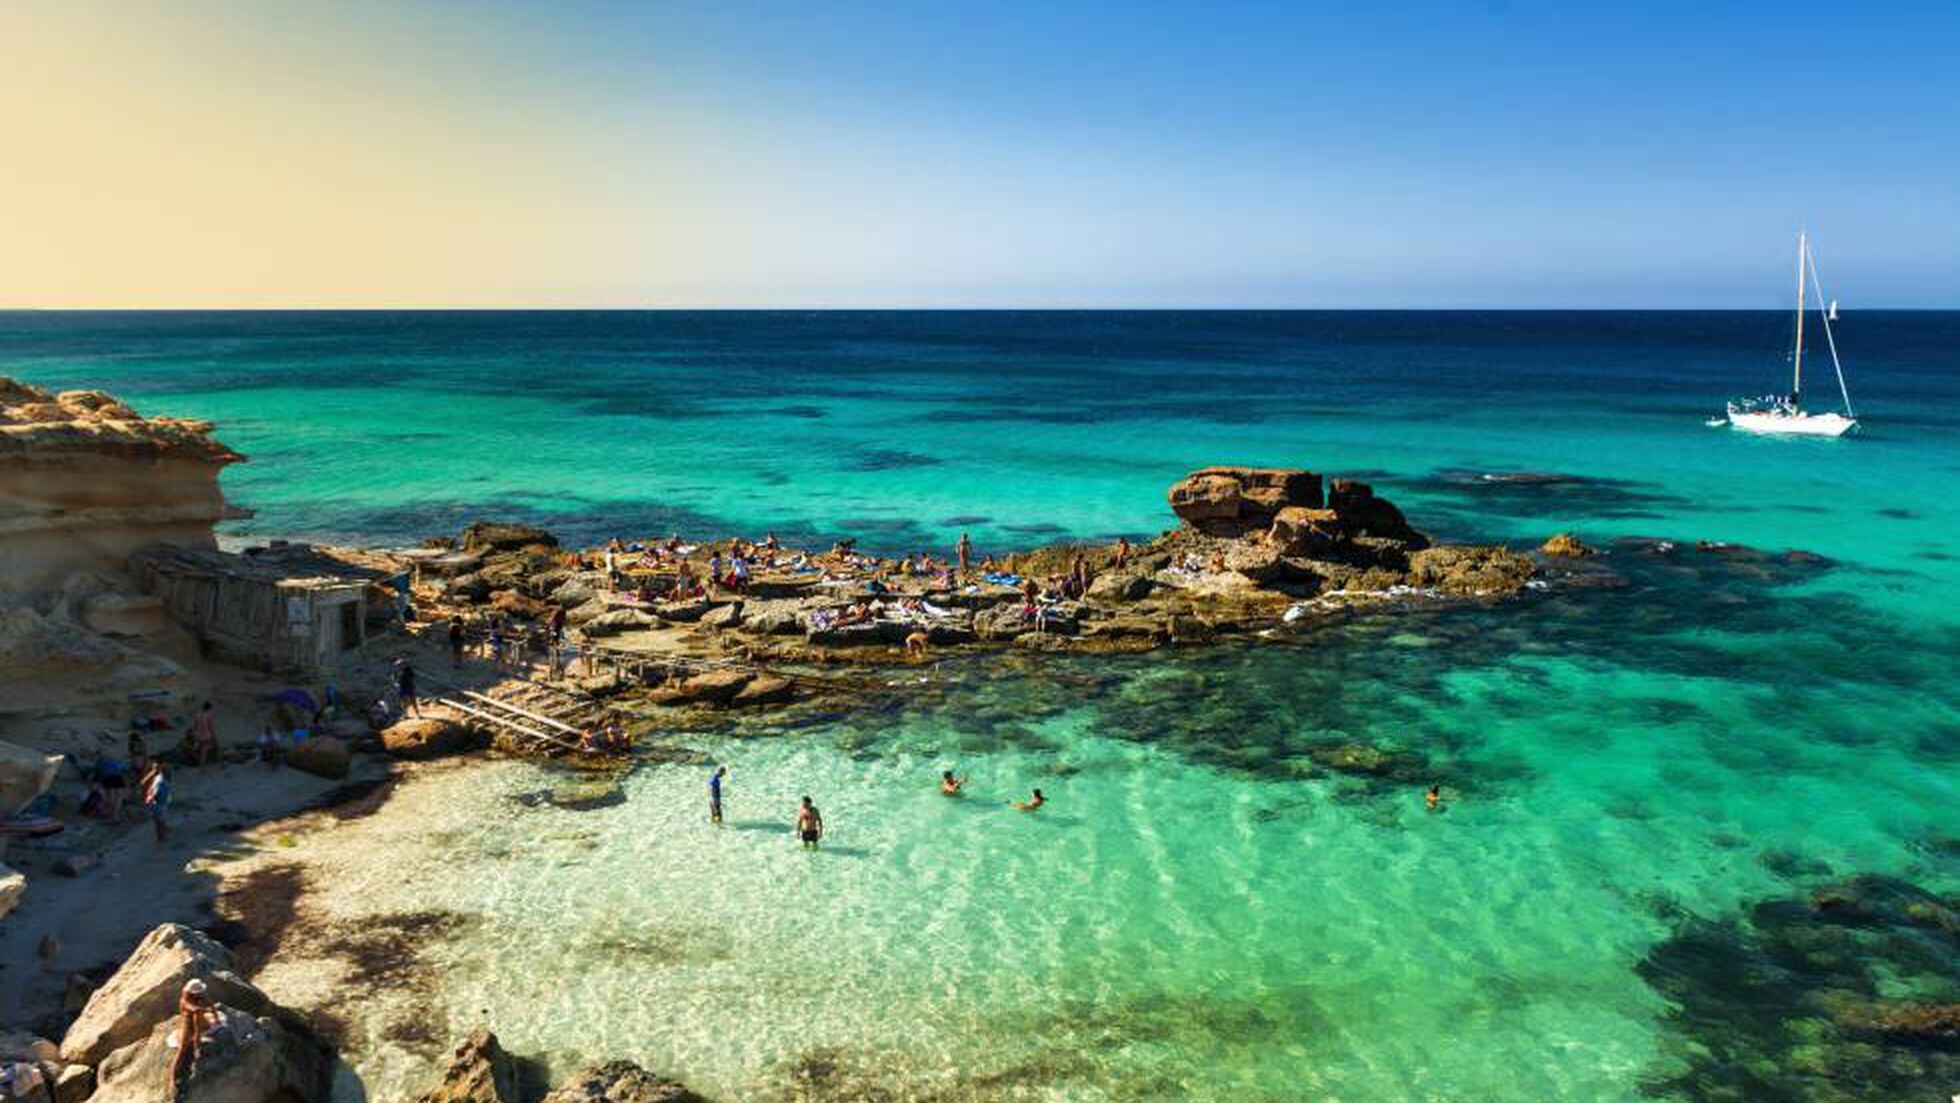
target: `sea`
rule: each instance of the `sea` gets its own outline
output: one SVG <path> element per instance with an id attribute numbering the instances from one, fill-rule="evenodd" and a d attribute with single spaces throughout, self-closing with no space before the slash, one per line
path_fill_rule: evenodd
<path id="1" fill-rule="evenodd" d="M 1566 531 L 1601 549 L 1576 582 L 1508 603 L 1362 618 L 1293 637 L 1121 657 L 1015 656 L 946 660 L 860 708 L 670 734 L 730 768 L 728 822 L 707 822 L 705 766 L 643 763 L 608 800 L 579 800 L 549 767 L 501 762 L 420 780 L 365 827 L 314 840 L 344 872 L 325 894 L 367 928 L 418 931 L 417 984 L 349 1012 L 344 1099 L 402 1098 L 425 1087 L 453 1038 L 479 1022 L 551 1071 L 623 1056 L 726 1100 L 1386 1101 L 1939 1101 L 1960 1089 L 1952 1025 L 1960 973 L 1960 313 L 1851 310 L 1834 330 L 1862 432 L 1837 440 L 1766 438 L 1708 425 L 1730 397 L 1788 390 L 1790 317 L 1772 312 L 397 312 L 0 314 L 0 372 L 56 388 L 104 388 L 147 412 L 208 418 L 246 461 L 224 475 L 229 498 L 254 512 L 226 534 L 407 546 L 483 517 L 535 521 L 571 540 L 736 535 L 944 555 L 964 532 L 982 553 L 1164 531 L 1169 483 L 1208 464 L 1288 465 L 1367 481 L 1437 538 L 1531 546 Z M 800 850 L 788 822 L 807 793 L 830 825 L 822 850 Z M 1840 401 L 1828 355 L 1804 360 L 1811 405 Z M 937 794 L 944 769 L 971 776 L 965 799 Z M 1049 804 L 1031 815 L 1008 806 L 1038 786 Z"/>

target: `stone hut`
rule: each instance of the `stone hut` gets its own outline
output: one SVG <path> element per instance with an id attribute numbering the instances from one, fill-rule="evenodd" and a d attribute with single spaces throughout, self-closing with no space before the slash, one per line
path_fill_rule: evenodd
<path id="1" fill-rule="evenodd" d="M 158 596 L 172 618 L 196 635 L 207 657 L 274 672 L 308 677 L 324 672 L 342 652 L 357 649 L 366 642 L 371 607 L 384 616 L 387 608 L 377 601 L 379 584 L 402 580 L 402 568 L 378 556 L 337 549 L 318 549 L 306 544 L 277 543 L 242 554 L 162 544 L 148 546 L 131 557 L 130 571 L 144 592 Z"/>

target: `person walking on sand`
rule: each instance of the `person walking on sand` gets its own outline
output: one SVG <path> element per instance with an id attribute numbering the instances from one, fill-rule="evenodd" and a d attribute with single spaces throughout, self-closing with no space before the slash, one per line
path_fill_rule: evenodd
<path id="1" fill-rule="evenodd" d="M 723 824 L 723 780 L 728 772 L 726 765 L 720 765 L 712 772 L 709 783 L 710 809 L 710 823 L 717 825 Z"/>
<path id="2" fill-rule="evenodd" d="M 959 570 L 963 575 L 969 571 L 971 559 L 972 545 L 969 534 L 963 532 L 957 541 L 956 550 Z"/>
<path id="3" fill-rule="evenodd" d="M 161 845 L 168 839 L 167 815 L 171 796 L 171 785 L 163 763 L 159 761 L 152 761 L 142 780 L 143 801 L 153 825 L 157 843 Z"/>
<path id="4" fill-rule="evenodd" d="M 824 824 L 820 813 L 809 796 L 805 795 L 801 798 L 801 802 L 796 821 L 796 830 L 804 849 L 817 849 L 824 832 Z"/>
<path id="5" fill-rule="evenodd" d="M 419 705 L 416 686 L 416 673 L 414 667 L 407 657 L 403 656 L 395 661 L 395 679 L 397 690 L 399 708 L 404 716 L 420 716 Z"/>

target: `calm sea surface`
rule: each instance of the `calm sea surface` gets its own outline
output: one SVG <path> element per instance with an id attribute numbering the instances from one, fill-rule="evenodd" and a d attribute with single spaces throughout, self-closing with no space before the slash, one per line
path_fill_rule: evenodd
<path id="1" fill-rule="evenodd" d="M 1145 1100 L 1934 1100 L 1960 1088 L 1960 1055 L 1913 1043 L 1894 1017 L 1910 1004 L 1960 1000 L 1960 811 L 1960 313 L 1847 312 L 1837 330 L 1864 435 L 1839 441 L 1762 439 L 1703 426 L 1729 396 L 1784 388 L 1789 318 L 1767 313 L 705 313 L 0 314 L 0 371 L 48 386 L 111 389 L 146 411 L 210 417 L 250 460 L 226 475 L 229 496 L 258 513 L 234 533 L 411 543 L 485 514 L 537 520 L 570 537 L 739 533 L 943 552 L 965 530 L 984 551 L 1166 528 L 1165 486 L 1206 463 L 1283 464 L 1366 478 L 1439 536 L 1533 543 L 1564 529 L 1600 545 L 1638 534 L 1687 543 L 1676 557 L 1611 550 L 1621 587 L 1567 592 L 1511 606 L 1367 622 L 1291 644 L 1114 659 L 956 663 L 890 707 L 785 731 L 690 733 L 733 767 L 728 827 L 706 825 L 700 770 L 647 766 L 630 778 L 625 803 L 579 812 L 527 797 L 562 780 L 517 763 L 435 779 L 404 793 L 400 846 L 349 849 L 343 905 L 379 915 L 438 907 L 463 917 L 417 1012 L 443 1040 L 483 1017 L 512 1048 L 551 1060 L 628 1055 L 726 1098 Z M 427 1075 L 437 1054 L 382 1001 L 354 1029 L 362 1094 L 391 1099 Z M 818 796 L 835 845 L 814 857 L 793 848 L 784 822 L 802 792 Z M 1324 768 L 1343 744 L 1383 752 L 1373 776 Z M 974 775 L 971 800 L 940 799 L 931 783 L 948 766 Z M 1007 813 L 1002 802 L 1037 784 L 1054 802 L 1038 817 Z M 1698 538 L 1751 545 L 1767 558 L 1694 553 Z M 1427 778 L 1452 794 L 1442 815 L 1421 808 Z M 1482 476 L 1523 471 L 1568 478 L 1510 483 Z"/>

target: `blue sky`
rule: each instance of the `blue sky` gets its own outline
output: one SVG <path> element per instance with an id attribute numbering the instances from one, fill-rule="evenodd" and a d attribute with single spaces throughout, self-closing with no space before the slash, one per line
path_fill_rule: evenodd
<path id="1" fill-rule="evenodd" d="M 291 153 L 251 157 L 254 190 L 180 223 L 238 248 L 200 302 L 248 287 L 294 306 L 380 301 L 408 305 L 1185 306 L 1776 306 L 1785 300 L 1795 229 L 1812 228 L 1828 282 L 1847 305 L 1960 306 L 1960 4 L 1342 4 L 428 3 L 300 7 L 242 2 L 170 6 L 128 49 L 162 41 L 155 69 L 195 91 L 204 48 L 254 59 L 270 90 L 230 88 L 292 104 L 275 121 L 221 135 L 241 159 L 238 131 L 341 143 L 290 185 L 258 178 Z M 302 236 L 280 218 L 345 218 L 345 229 Z M 288 242 L 290 273 L 250 250 L 268 239 Z M 391 195 L 391 212 L 346 209 L 346 195 Z M 228 181 L 186 177 L 186 194 L 212 198 Z M 263 199 L 296 188 L 293 213 Z M 173 286 L 203 287 L 188 269 Z M 386 276 L 362 265 L 387 255 Z"/>

